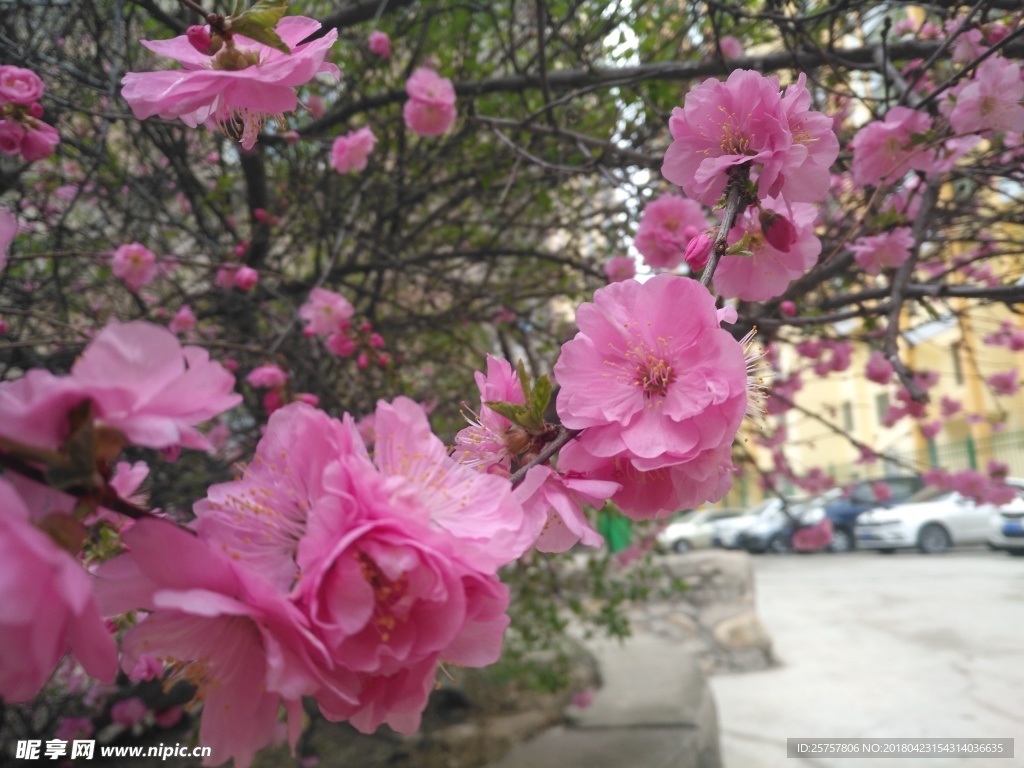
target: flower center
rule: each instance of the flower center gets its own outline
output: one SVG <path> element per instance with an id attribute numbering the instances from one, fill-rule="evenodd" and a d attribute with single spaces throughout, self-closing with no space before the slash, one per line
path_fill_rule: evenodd
<path id="1" fill-rule="evenodd" d="M 382 642 L 387 642 L 399 621 L 404 621 L 409 617 L 402 604 L 408 590 L 408 576 L 404 573 L 395 581 L 390 580 L 381 570 L 377 564 L 361 551 L 357 556 L 363 576 L 374 592 L 375 602 L 372 622 L 377 630 Z"/>
<path id="2" fill-rule="evenodd" d="M 673 379 L 673 367 L 663 358 L 648 355 L 647 359 L 637 365 L 635 383 L 643 389 L 645 397 L 651 398 L 655 396 L 663 397 L 667 391 L 669 385 Z"/>

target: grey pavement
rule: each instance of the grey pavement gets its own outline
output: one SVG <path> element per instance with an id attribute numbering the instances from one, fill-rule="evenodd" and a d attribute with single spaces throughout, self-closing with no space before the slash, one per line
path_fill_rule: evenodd
<path id="1" fill-rule="evenodd" d="M 1024 765 L 1024 559 L 975 549 L 933 557 L 908 552 L 887 556 L 866 552 L 848 555 L 768 556 L 754 558 L 758 611 L 774 642 L 774 650 L 782 665 L 771 670 L 710 678 L 718 708 L 724 768 L 852 768 L 856 766 L 906 768 L 1005 768 Z M 786 759 L 786 737 L 797 738 L 1007 738 L 1015 738 L 1015 758 Z"/>

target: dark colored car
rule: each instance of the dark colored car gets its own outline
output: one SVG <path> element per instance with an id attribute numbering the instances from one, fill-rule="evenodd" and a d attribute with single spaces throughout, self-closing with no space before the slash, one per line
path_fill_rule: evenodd
<path id="1" fill-rule="evenodd" d="M 903 502 L 924 486 L 920 476 L 908 475 L 906 476 L 892 476 L 860 481 L 847 486 L 843 496 L 827 505 L 825 511 L 833 526 L 833 539 L 831 547 L 832 552 L 844 552 L 853 550 L 856 545 L 855 529 L 857 518 L 864 512 L 877 507 L 893 507 Z"/>

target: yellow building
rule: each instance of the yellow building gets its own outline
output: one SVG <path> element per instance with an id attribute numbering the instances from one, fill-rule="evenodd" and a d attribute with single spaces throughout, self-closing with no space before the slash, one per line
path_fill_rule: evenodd
<path id="1" fill-rule="evenodd" d="M 929 390 L 930 400 L 925 418 L 918 420 L 906 416 L 887 428 L 884 417 L 901 386 L 895 378 L 887 387 L 868 381 L 864 372 L 871 346 L 857 342 L 849 369 L 820 378 L 810 369 L 814 361 L 800 356 L 792 346 L 783 346 L 779 354 L 784 371 L 802 370 L 803 387 L 792 398 L 801 408 L 822 418 L 818 419 L 795 409 L 777 417 L 788 429 L 783 447 L 791 468 L 799 476 L 818 466 L 840 485 L 858 479 L 923 471 L 933 466 L 955 469 L 975 468 L 984 471 L 990 458 L 1009 464 L 1011 476 L 1024 477 L 1024 388 L 1011 395 L 997 395 L 987 380 L 993 374 L 1016 370 L 1024 381 L 1024 351 L 1014 352 L 1005 346 L 985 342 L 1007 325 L 1024 331 L 1024 319 L 1001 305 L 974 306 L 971 310 L 954 306 L 949 316 L 935 320 L 920 309 L 905 316 L 901 345 L 902 360 L 912 370 L 937 372 L 939 381 Z M 757 471 L 747 466 L 724 503 L 746 506 L 762 498 Z M 777 476 L 769 451 L 756 445 L 756 432 L 747 426 L 745 445 L 763 471 Z M 861 463 L 861 450 L 846 435 L 883 457 L 873 463 Z M 961 410 L 944 417 L 939 406 L 943 398 L 962 403 Z M 920 425 L 938 424 L 938 434 L 926 438 Z M 842 335 L 856 334 L 856 328 L 846 327 Z"/>

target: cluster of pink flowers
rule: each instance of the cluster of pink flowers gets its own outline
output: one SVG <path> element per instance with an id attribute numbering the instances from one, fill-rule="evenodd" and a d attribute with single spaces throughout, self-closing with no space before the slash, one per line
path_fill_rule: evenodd
<path id="1" fill-rule="evenodd" d="M 259 133 L 269 119 L 283 120 L 283 113 L 294 111 L 298 103 L 295 88 L 321 73 L 338 77 L 339 69 L 325 60 L 338 35 L 336 28 L 311 42 L 301 43 L 322 26 L 318 21 L 303 17 L 286 17 L 277 24 L 276 32 L 292 52 L 287 54 L 238 34 L 212 54 L 200 44 L 211 39 L 210 30 L 198 28 L 200 32 L 161 41 L 140 41 L 152 52 L 179 61 L 184 69 L 126 74 L 122 81 L 122 95 L 138 119 L 157 116 L 168 119 L 179 118 L 191 127 L 206 124 L 240 140 L 243 149 L 252 149 Z"/>
<path id="2" fill-rule="evenodd" d="M 1017 492 L 1014 487 L 1005 484 L 1006 470 L 1005 465 L 992 461 L 987 474 L 971 469 L 953 472 L 938 469 L 934 469 L 924 473 L 923 478 L 927 484 L 944 490 L 953 491 L 982 504 L 1005 505 L 1017 498 Z"/>
<path id="3" fill-rule="evenodd" d="M 663 273 L 644 283 L 633 281 L 614 283 L 595 292 L 594 302 L 581 305 L 577 312 L 578 335 L 564 346 L 554 371 L 560 386 L 556 407 L 563 426 L 585 431 L 559 454 L 559 469 L 585 478 L 612 481 L 622 486 L 611 499 L 625 512 L 634 518 L 652 518 L 721 498 L 731 485 L 731 443 L 748 407 L 748 374 L 744 347 L 720 326 L 720 317 L 710 293 L 693 280 Z"/>
<path id="4" fill-rule="evenodd" d="M 955 133 L 964 134 L 977 133 L 983 136 L 990 136 L 996 132 L 1024 133 L 1024 81 L 1020 64 L 997 55 L 988 58 L 979 65 L 970 79 L 959 84 L 948 92 L 942 106 Z"/>
<path id="5" fill-rule="evenodd" d="M 859 238 L 847 246 L 854 253 L 854 259 L 868 275 L 880 275 L 883 268 L 895 269 L 903 265 L 910 257 L 914 242 L 911 227 L 897 227 L 891 231 Z"/>
<path id="6" fill-rule="evenodd" d="M 346 358 L 355 356 L 358 367 L 362 369 L 368 367 L 374 361 L 381 367 L 391 364 L 389 355 L 381 350 L 387 345 L 385 340 L 368 321 L 353 327 L 351 320 L 356 311 L 342 295 L 325 289 L 314 288 L 300 310 L 299 315 L 307 324 L 304 330 L 304 335 L 324 337 L 326 348 L 339 357 Z"/>
<path id="7" fill-rule="evenodd" d="M 714 289 L 725 298 L 737 298 L 747 301 L 761 301 L 781 295 L 793 280 L 801 276 L 816 263 L 821 250 L 821 242 L 814 234 L 814 226 L 817 216 L 816 206 L 806 203 L 792 203 L 787 211 L 783 201 L 767 197 L 761 204 L 760 214 L 753 209 L 746 210 L 728 236 L 729 244 L 741 243 L 747 254 L 723 256 L 714 277 Z M 775 234 L 783 227 L 789 227 L 783 238 Z M 773 228 L 765 225 L 770 221 Z"/>
<path id="8" fill-rule="evenodd" d="M 455 105 L 456 95 L 452 81 L 439 75 L 431 69 L 422 67 L 415 70 L 406 83 L 406 90 L 408 97 L 403 109 L 403 116 L 407 127 L 420 136 L 429 137 L 439 136 L 447 132 L 455 120 L 457 113 Z"/>
<path id="9" fill-rule="evenodd" d="M 633 244 L 652 268 L 673 269 L 682 263 L 689 241 L 709 226 L 700 204 L 677 195 L 664 195 L 645 206 Z"/>
<path id="10" fill-rule="evenodd" d="M 10 155 L 19 155 L 27 162 L 42 159 L 51 155 L 60 139 L 56 129 L 41 120 L 44 113 L 39 101 L 44 91 L 43 82 L 34 71 L 10 65 L 0 65 L 0 152 Z"/>
<path id="11" fill-rule="evenodd" d="M 780 197 L 789 202 L 816 202 L 824 197 L 830 187 L 828 170 L 838 155 L 838 141 L 832 130 L 832 119 L 808 108 L 812 100 L 803 74 L 781 94 L 778 77 L 766 77 L 752 70 L 734 70 L 725 82 L 710 79 L 688 92 L 683 108 L 674 108 L 669 124 L 673 140 L 666 153 L 662 171 L 666 179 L 682 187 L 686 195 L 706 205 L 714 205 L 724 192 L 731 168 L 748 167 L 756 174 L 758 198 Z"/>
<path id="12" fill-rule="evenodd" d="M 181 347 L 170 331 L 145 323 L 110 324 L 93 339 L 66 377 L 35 369 L 20 379 L 0 384 L 0 435 L 13 444 L 50 451 L 60 450 L 71 433 L 80 405 L 90 402 L 100 451 L 128 444 L 172 451 L 182 446 L 206 450 L 212 447 L 195 426 L 238 404 L 240 397 L 232 392 L 235 379 L 199 347 Z M 3 553 L 6 577 L 0 581 L 0 599 L 8 608 L 0 622 L 0 638 L 6 654 L 0 668 L 0 696 L 9 702 L 27 701 L 37 694 L 66 650 L 70 650 L 90 675 L 111 682 L 116 668 L 115 644 L 101 617 L 90 577 L 77 558 L 81 540 L 72 533 L 79 525 L 71 516 L 75 500 L 13 473 L 0 482 L 0 549 Z M 109 486 L 125 498 L 135 492 L 148 471 L 144 464 L 122 464 Z"/>
<path id="13" fill-rule="evenodd" d="M 174 674 L 195 682 L 206 704 L 199 738 L 221 759 L 232 757 L 242 766 L 269 740 L 280 704 L 288 711 L 293 742 L 301 719 L 301 697 L 313 696 L 328 719 L 346 720 L 367 733 L 383 723 L 408 734 L 417 728 L 440 662 L 477 667 L 497 660 L 507 623 L 508 592 L 495 575 L 497 568 L 519 557 L 537 538 L 545 519 L 525 512 L 506 479 L 478 471 L 450 459 L 417 403 L 401 397 L 392 403 L 379 402 L 374 421 L 374 452 L 369 454 L 351 416 L 339 421 L 300 403 L 287 406 L 272 416 L 254 458 L 240 480 L 213 486 L 196 507 L 195 537 L 160 521 L 140 521 L 124 537 L 129 553 L 100 567 L 100 596 L 106 613 L 144 610 L 150 613 L 124 635 L 122 669 L 134 669 L 147 655 Z"/>
<path id="14" fill-rule="evenodd" d="M 1013 321 L 1005 320 L 1001 322 L 997 331 L 991 334 L 986 334 L 983 339 L 984 343 L 989 345 L 1005 347 L 1014 352 L 1024 351 L 1024 329 L 1019 328 L 1014 325 Z"/>

